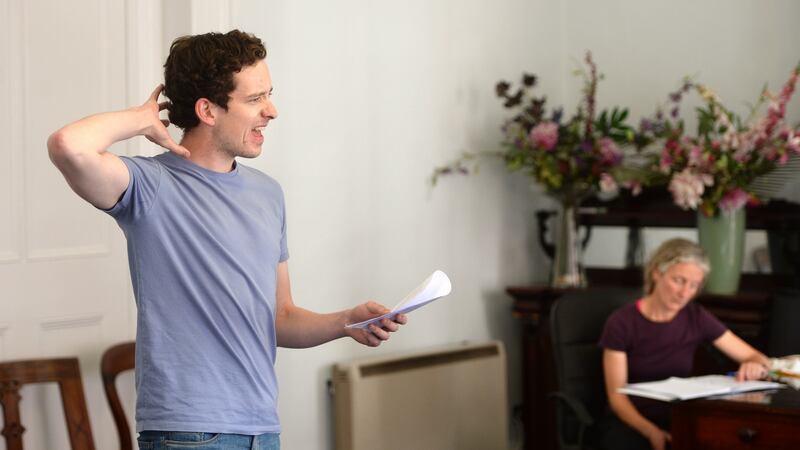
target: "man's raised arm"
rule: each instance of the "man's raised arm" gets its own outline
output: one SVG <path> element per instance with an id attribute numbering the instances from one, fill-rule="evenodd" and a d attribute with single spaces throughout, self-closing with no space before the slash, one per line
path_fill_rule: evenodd
<path id="1" fill-rule="evenodd" d="M 98 208 L 108 209 L 114 206 L 125 191 L 129 182 L 129 175 L 127 167 L 117 156 L 106 151 L 112 144 L 140 135 L 169 150 L 183 156 L 188 156 L 188 150 L 173 141 L 166 129 L 169 122 L 159 118 L 159 111 L 167 107 L 166 103 L 159 104 L 157 100 L 163 88 L 160 84 L 143 105 L 120 111 L 96 114 L 67 125 L 53 133 L 48 139 L 47 144 L 50 159 L 62 173 L 70 186 L 79 196 Z"/>

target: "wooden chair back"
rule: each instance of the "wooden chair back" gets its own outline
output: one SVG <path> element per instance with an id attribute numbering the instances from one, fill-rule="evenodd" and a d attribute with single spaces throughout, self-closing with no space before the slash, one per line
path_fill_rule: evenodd
<path id="1" fill-rule="evenodd" d="M 115 345 L 106 350 L 102 356 L 101 363 L 101 375 L 105 392 L 113 417 L 118 433 L 121 450 L 133 450 L 130 428 L 116 388 L 115 380 L 120 373 L 124 371 L 134 369 L 135 363 L 135 342 L 128 342 Z"/>
<path id="2" fill-rule="evenodd" d="M 70 442 L 72 450 L 95 450 L 88 413 L 85 400 L 79 365 L 77 358 L 65 358 L 61 359 L 46 359 L 0 362 L 0 404 L 3 410 L 4 426 L 2 433 L 6 440 L 6 450 L 23 450 L 22 437 L 25 430 L 20 421 L 20 389 L 24 384 L 45 383 L 58 383 Z"/>

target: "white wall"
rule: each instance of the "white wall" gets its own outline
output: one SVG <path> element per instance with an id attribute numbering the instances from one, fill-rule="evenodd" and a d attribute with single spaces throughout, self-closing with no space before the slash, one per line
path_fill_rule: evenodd
<path id="1" fill-rule="evenodd" d="M 517 79 L 523 70 L 540 67 L 551 83 L 558 79 L 559 49 L 536 50 L 531 44 L 557 31 L 555 24 L 531 27 L 531 20 L 546 22 L 558 9 L 525 1 L 439 1 L 376 2 L 355 0 L 340 2 L 236 2 L 233 25 L 255 33 L 266 41 L 279 117 L 268 128 L 264 156 L 252 162 L 281 181 L 287 197 L 291 273 L 295 302 L 318 311 L 340 310 L 372 297 L 391 306 L 437 267 L 450 275 L 455 289 L 450 297 L 412 315 L 410 324 L 379 349 L 368 349 L 345 339 L 311 350 L 280 350 L 277 365 L 281 382 L 280 414 L 284 425 L 283 443 L 288 448 L 326 448 L 332 440 L 325 382 L 334 362 L 368 354 L 393 353 L 464 340 L 504 339 L 509 348 L 512 404 L 520 400 L 519 327 L 510 314 L 511 300 L 504 293 L 505 286 L 546 280 L 546 265 L 537 262 L 531 222 L 537 201 L 524 178 L 509 179 L 497 164 L 485 164 L 479 177 L 445 179 L 433 190 L 428 181 L 434 167 L 449 161 L 464 151 L 495 148 L 504 111 L 494 96 L 494 83 L 503 77 Z"/>
<path id="2" fill-rule="evenodd" d="M 322 448 L 329 444 L 330 420 L 324 383 L 333 362 L 372 352 L 395 352 L 466 339 L 503 338 L 510 347 L 511 404 L 520 402 L 519 327 L 509 315 L 510 301 L 502 291 L 506 285 L 546 281 L 547 265 L 534 241 L 533 209 L 547 204 L 522 178 L 509 177 L 498 165 L 484 164 L 479 176 L 446 179 L 432 191 L 425 183 L 433 168 L 465 151 L 495 148 L 504 114 L 491 90 L 498 79 L 516 79 L 522 70 L 536 71 L 551 102 L 572 108 L 578 100 L 580 82 L 570 74 L 590 48 L 607 79 L 600 86 L 599 105 L 628 104 L 635 118 L 652 112 L 684 75 L 694 75 L 712 86 L 734 107 L 754 98 L 765 81 L 778 90 L 799 56 L 794 45 L 800 33 L 791 18 L 800 17 L 800 4 L 790 1 L 761 4 L 754 1 L 674 2 L 666 4 L 632 1 L 480 1 L 398 2 L 353 0 L 344 2 L 234 2 L 232 25 L 254 32 L 267 42 L 280 118 L 269 126 L 265 155 L 253 163 L 280 179 L 287 194 L 294 295 L 300 305 L 324 311 L 339 309 L 369 297 L 391 304 L 436 267 L 450 273 L 455 286 L 453 296 L 411 316 L 411 323 L 385 346 L 373 351 L 342 340 L 313 350 L 281 351 L 278 366 L 282 386 L 280 407 L 286 448 Z M 588 256 L 592 264 L 612 264 L 623 237 L 597 231 Z M 647 232 L 648 241 L 663 239 L 664 232 Z M 795 101 L 789 117 L 800 118 Z"/>

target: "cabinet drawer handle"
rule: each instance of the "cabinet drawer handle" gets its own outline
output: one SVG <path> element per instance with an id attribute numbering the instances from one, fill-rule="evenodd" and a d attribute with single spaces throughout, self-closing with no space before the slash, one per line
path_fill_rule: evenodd
<path id="1" fill-rule="evenodd" d="M 742 442 L 748 443 L 753 441 L 758 435 L 757 430 L 749 427 L 743 427 L 738 430 L 737 434 L 739 438 Z"/>

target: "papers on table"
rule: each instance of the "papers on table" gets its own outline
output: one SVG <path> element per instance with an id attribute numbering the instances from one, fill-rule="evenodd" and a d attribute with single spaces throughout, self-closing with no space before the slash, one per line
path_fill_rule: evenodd
<path id="1" fill-rule="evenodd" d="M 369 324 L 377 322 L 386 317 L 393 318 L 399 314 L 405 314 L 447 295 L 451 292 L 451 282 L 444 272 L 436 270 L 432 275 L 422 282 L 418 287 L 413 290 L 388 313 L 362 322 L 345 325 L 349 328 L 367 328 Z"/>
<path id="2" fill-rule="evenodd" d="M 673 377 L 659 381 L 630 384 L 618 389 L 618 392 L 626 394 L 666 401 L 686 400 L 717 395 L 780 388 L 785 386 L 781 384 L 767 381 L 748 381 L 738 382 L 733 377 L 721 375 L 708 375 L 696 377 L 684 378 Z"/>
<path id="3" fill-rule="evenodd" d="M 772 358 L 770 361 L 770 372 L 772 377 L 791 386 L 796 389 L 800 389 L 800 355 L 790 355 L 782 358 Z"/>

